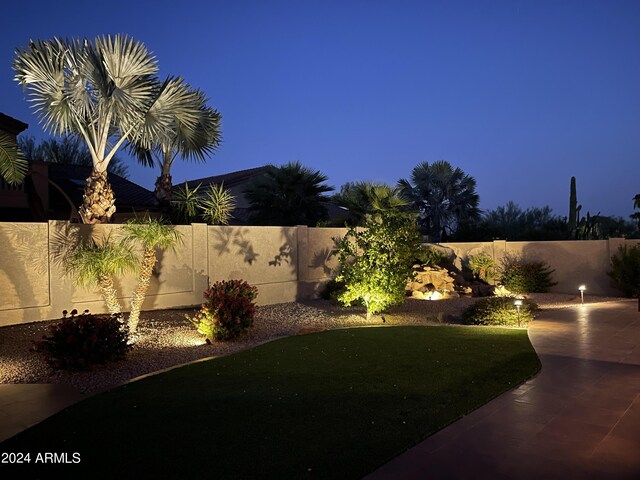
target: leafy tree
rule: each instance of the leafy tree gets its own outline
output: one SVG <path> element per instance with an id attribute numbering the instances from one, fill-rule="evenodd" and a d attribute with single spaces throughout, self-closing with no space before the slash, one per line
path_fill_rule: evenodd
<path id="1" fill-rule="evenodd" d="M 92 158 L 87 145 L 78 138 L 71 135 L 64 135 L 61 139 L 51 138 L 37 143 L 33 137 L 29 136 L 22 136 L 18 138 L 18 144 L 28 162 L 43 162 L 87 166 L 93 166 Z M 113 157 L 108 166 L 107 171 L 125 178 L 128 178 L 128 167 L 117 157 Z"/>
<path id="2" fill-rule="evenodd" d="M 284 226 L 305 225 L 314 226 L 320 221 L 326 218 L 327 214 L 325 203 L 329 200 L 324 194 L 334 189 L 324 184 L 328 178 L 319 171 L 315 171 L 303 166 L 299 162 L 291 163 L 278 167 L 270 165 L 263 175 L 256 177 L 247 188 L 245 195 L 250 205 L 251 221 L 256 225 L 271 225 Z"/>
<path id="3" fill-rule="evenodd" d="M 148 164 L 157 163 L 160 167 L 161 173 L 158 177 L 155 184 L 155 193 L 157 198 L 162 205 L 169 205 L 171 200 L 172 186 L 171 168 L 176 158 L 180 156 L 185 159 L 197 161 L 205 161 L 207 156 L 213 154 L 221 140 L 220 121 L 222 116 L 214 109 L 207 106 L 207 98 L 203 92 L 192 87 L 179 78 L 169 78 L 163 85 L 158 96 L 157 103 L 163 103 L 169 101 L 175 104 L 172 127 L 168 133 L 158 137 L 154 137 L 152 129 L 141 137 L 143 141 L 139 144 L 134 141 L 129 144 L 130 149 L 138 158 L 141 163 Z M 149 137 L 154 139 L 151 150 L 146 141 Z"/>
<path id="4" fill-rule="evenodd" d="M 28 165 L 23 153 L 18 147 L 13 138 L 4 132 L 0 132 L 0 175 L 8 184 L 18 184 L 22 182 L 27 172 Z"/>
<path id="5" fill-rule="evenodd" d="M 129 334 L 135 335 L 138 325 L 141 308 L 149 286 L 154 267 L 157 261 L 156 250 L 173 249 L 181 240 L 181 236 L 174 226 L 166 224 L 159 219 L 145 218 L 131 220 L 122 228 L 129 239 L 138 243 L 143 248 L 143 254 L 138 273 L 138 281 L 132 296 L 130 313 L 128 318 Z"/>
<path id="6" fill-rule="evenodd" d="M 115 211 L 115 199 L 107 177 L 107 169 L 119 148 L 128 141 L 149 149 L 169 136 L 175 126 L 175 115 L 179 115 L 180 102 L 178 92 L 169 88 L 169 82 L 160 83 L 156 76 L 158 69 L 154 58 L 142 44 L 125 35 L 97 37 L 93 40 L 53 40 L 31 42 L 27 48 L 18 49 L 13 65 L 16 80 L 28 90 L 31 101 L 46 129 L 54 135 L 76 134 L 85 141 L 92 159 L 92 173 L 86 182 L 82 207 L 78 210 L 84 223 L 107 223 Z"/>
<path id="7" fill-rule="evenodd" d="M 476 182 L 474 178 L 466 174 L 459 168 L 453 168 L 449 162 L 440 160 L 431 164 L 424 162 L 417 165 L 412 171 L 411 180 L 401 179 L 398 183 L 405 196 L 411 200 L 420 213 L 420 221 L 424 232 L 429 235 L 432 242 L 437 243 L 452 235 L 464 223 L 476 220 L 480 216 L 479 203 L 479 197 L 476 191 Z"/>
<path id="8" fill-rule="evenodd" d="M 640 245 L 632 246 L 621 246 L 611 259 L 612 269 L 608 274 L 615 282 L 617 286 L 623 293 L 626 297 L 639 297 L 640 303 Z"/>
<path id="9" fill-rule="evenodd" d="M 347 306 L 360 300 L 366 307 L 368 320 L 375 314 L 380 312 L 390 306 L 402 303 L 405 297 L 405 287 L 410 276 L 412 263 L 422 248 L 421 243 L 422 238 L 418 229 L 415 214 L 389 210 L 382 210 L 366 216 L 363 228 L 351 227 L 343 238 L 337 241 L 338 255 L 340 269 L 335 281 L 344 283 L 344 290 L 338 296 L 338 300 Z"/>
<path id="10" fill-rule="evenodd" d="M 364 224 L 366 216 L 376 211 L 409 207 L 411 203 L 408 199 L 404 197 L 401 190 L 382 183 L 362 182 L 348 182 L 341 187 L 339 193 L 334 194 L 332 198 L 335 203 L 349 210 L 348 225 L 356 226 Z"/>

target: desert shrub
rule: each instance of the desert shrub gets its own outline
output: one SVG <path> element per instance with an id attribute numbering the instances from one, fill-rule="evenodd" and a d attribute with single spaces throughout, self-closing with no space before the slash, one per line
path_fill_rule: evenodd
<path id="1" fill-rule="evenodd" d="M 338 254 L 340 269 L 336 280 L 345 284 L 345 290 L 338 295 L 338 301 L 347 306 L 360 301 L 366 306 L 368 320 L 373 315 L 404 301 L 406 282 L 410 278 L 412 262 L 421 242 L 421 236 L 418 230 L 414 214 L 391 210 L 384 210 L 366 216 L 364 229 L 350 228 L 342 239 L 337 240 Z"/>
<path id="2" fill-rule="evenodd" d="M 486 282 L 493 280 L 495 273 L 495 263 L 492 257 L 485 253 L 480 253 L 476 255 L 470 255 L 468 258 L 468 265 L 474 276 Z"/>
<path id="3" fill-rule="evenodd" d="M 640 245 L 636 245 L 631 247 L 621 246 L 611 259 L 612 270 L 607 274 L 613 279 L 617 286 L 623 293 L 627 297 L 640 296 Z"/>
<path id="4" fill-rule="evenodd" d="M 509 290 L 516 293 L 546 292 L 557 283 L 552 280 L 552 275 L 553 271 L 546 262 L 532 259 L 517 255 L 507 255 L 502 259 L 501 266 L 501 274 L 500 283 Z"/>
<path id="5" fill-rule="evenodd" d="M 207 301 L 193 317 L 186 317 L 192 322 L 199 332 L 206 336 L 208 342 L 230 340 L 239 336 L 253 324 L 256 308 L 253 302 L 257 295 L 257 288 L 241 280 L 218 281 L 212 285 L 203 293 Z"/>
<path id="6" fill-rule="evenodd" d="M 70 317 L 66 318 L 67 311 L 63 312 L 65 318 L 61 322 L 51 326 L 49 335 L 44 335 L 40 341 L 34 342 L 34 350 L 43 353 L 47 362 L 56 369 L 73 370 L 82 370 L 87 369 L 92 365 L 123 359 L 130 346 L 128 342 L 128 330 L 121 314 L 107 315 L 97 315 L 89 314 L 87 310 L 82 315 L 77 315 L 77 311 L 73 310 Z"/>
<path id="7" fill-rule="evenodd" d="M 518 326 L 518 311 L 514 304 L 514 299 L 507 297 L 486 297 L 479 300 L 464 311 L 462 315 L 462 321 L 465 324 L 482 325 L 507 326 Z M 534 317 L 534 313 L 538 308 L 535 303 L 525 299 L 520 309 L 519 317 L 521 326 L 526 326 Z"/>

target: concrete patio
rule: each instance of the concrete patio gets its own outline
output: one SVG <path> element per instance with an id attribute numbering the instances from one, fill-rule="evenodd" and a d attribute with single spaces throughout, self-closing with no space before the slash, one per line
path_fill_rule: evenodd
<path id="1" fill-rule="evenodd" d="M 640 478 L 640 314 L 635 301 L 596 304 L 545 312 L 529 326 L 529 336 L 543 364 L 540 374 L 513 390 L 506 393 L 432 436 L 367 476 L 367 480 L 398 479 L 525 479 Z"/>

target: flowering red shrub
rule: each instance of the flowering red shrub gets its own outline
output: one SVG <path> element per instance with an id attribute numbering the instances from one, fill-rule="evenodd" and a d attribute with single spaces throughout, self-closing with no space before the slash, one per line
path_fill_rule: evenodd
<path id="1" fill-rule="evenodd" d="M 212 285 L 204 292 L 204 296 L 207 301 L 190 321 L 194 324 L 200 333 L 204 334 L 209 342 L 236 338 L 253 324 L 256 309 L 253 301 L 257 295 L 257 288 L 241 280 L 218 281 Z"/>
<path id="2" fill-rule="evenodd" d="M 77 311 L 73 310 L 70 317 L 66 318 L 66 309 L 63 313 L 65 317 L 60 323 L 50 326 L 50 334 L 43 336 L 42 340 L 34 342 L 34 350 L 43 353 L 47 362 L 56 369 L 77 370 L 83 370 L 88 368 L 93 364 L 117 360 L 123 358 L 130 347 L 128 343 L 128 333 L 126 325 L 121 315 L 93 315 L 85 311 L 82 315 L 77 315 Z"/>

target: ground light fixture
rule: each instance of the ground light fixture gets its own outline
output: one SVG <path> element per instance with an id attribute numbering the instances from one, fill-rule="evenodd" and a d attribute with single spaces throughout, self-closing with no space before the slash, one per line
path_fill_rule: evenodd
<path id="1" fill-rule="evenodd" d="M 515 299 L 514 304 L 517 310 L 518 326 L 519 327 L 521 326 L 520 313 L 520 308 L 521 308 L 523 304 L 523 300 L 521 299 Z"/>
<path id="2" fill-rule="evenodd" d="M 581 303 L 584 304 L 584 291 L 586 290 L 586 286 L 584 285 L 580 285 L 578 288 L 579 291 L 581 296 Z"/>

